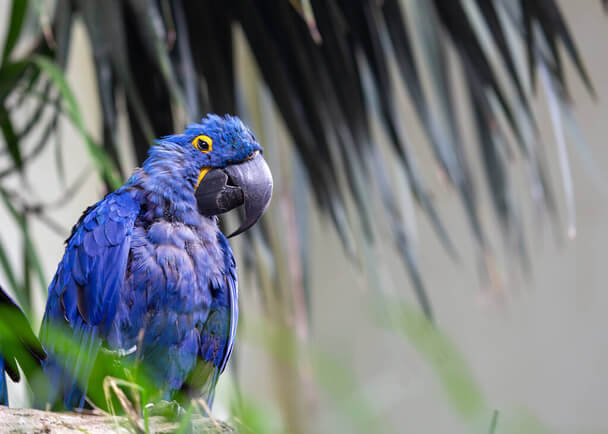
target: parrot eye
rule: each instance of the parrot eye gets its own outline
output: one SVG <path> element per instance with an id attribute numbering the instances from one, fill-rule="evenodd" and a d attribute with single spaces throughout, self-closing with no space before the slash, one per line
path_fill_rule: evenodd
<path id="1" fill-rule="evenodd" d="M 200 135 L 193 139 L 192 144 L 195 148 L 204 153 L 209 153 L 212 149 L 212 145 L 213 141 L 212 140 L 209 136 L 204 135 Z"/>

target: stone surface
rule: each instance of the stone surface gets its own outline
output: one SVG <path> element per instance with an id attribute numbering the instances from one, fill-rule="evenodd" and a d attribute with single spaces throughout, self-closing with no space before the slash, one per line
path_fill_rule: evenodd
<path id="1" fill-rule="evenodd" d="M 137 433 L 137 429 L 132 426 L 126 417 L 114 417 L 102 415 L 48 412 L 33 409 L 11 408 L 0 406 L 0 433 L 32 433 L 41 434 L 45 433 L 62 434 L 82 433 L 97 434 L 112 432 L 124 434 Z M 200 416 L 193 416 L 191 432 L 202 433 L 237 433 L 232 427 L 222 422 L 215 422 Z M 179 423 L 169 421 L 161 417 L 151 417 L 149 420 L 151 433 L 171 433 L 178 429 Z"/>

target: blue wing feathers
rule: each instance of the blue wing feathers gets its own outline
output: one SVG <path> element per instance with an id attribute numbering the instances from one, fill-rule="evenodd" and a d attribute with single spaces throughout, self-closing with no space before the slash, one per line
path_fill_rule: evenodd
<path id="1" fill-rule="evenodd" d="M 4 360 L 0 354 L 0 405 L 8 406 L 9 405 L 8 398 L 7 385 L 5 375 Z"/>
<path id="2" fill-rule="evenodd" d="M 65 408 L 82 408 L 86 391 L 85 385 L 102 342 L 113 348 L 128 349 L 138 344 L 138 332 L 143 329 L 142 355 L 162 389 L 171 397 L 180 390 L 199 364 L 203 365 L 201 377 L 194 381 L 197 392 L 203 387 L 204 395 L 211 405 L 217 380 L 225 368 L 232 351 L 238 317 L 238 293 L 235 262 L 226 238 L 218 231 L 206 232 L 162 220 L 162 212 L 147 204 L 143 211 L 127 191 L 119 190 L 87 210 L 76 226 L 67 242 L 66 252 L 51 286 L 41 336 L 46 336 L 45 331 L 53 321 L 68 325 L 81 350 L 66 357 L 56 357 L 46 365 L 59 380 L 54 382 L 51 396 L 61 396 Z M 50 354 L 60 350 L 48 342 Z M 150 213 L 161 220 L 146 220 Z M 154 194 L 144 200 L 154 202 Z M 60 361 L 66 369 L 59 368 Z"/>
<path id="3" fill-rule="evenodd" d="M 226 345 L 226 350 L 220 365 L 220 374 L 224 370 L 231 355 L 236 334 L 239 313 L 238 298 L 238 286 L 236 264 L 228 243 L 225 237 L 222 234 L 220 238 L 222 240 L 223 248 L 228 254 L 225 255 L 225 264 L 226 268 L 225 281 L 227 288 L 226 293 L 228 297 L 229 315 L 229 327 Z"/>
<path id="4" fill-rule="evenodd" d="M 56 382 L 55 386 L 63 389 L 63 405 L 69 408 L 81 408 L 87 388 L 78 386 L 78 382 L 85 385 L 101 343 L 100 328 L 107 334 L 116 313 L 120 291 L 124 282 L 130 245 L 130 236 L 136 218 L 139 212 L 139 206 L 127 191 L 118 190 L 88 209 L 74 228 L 67 242 L 66 252 L 49 290 L 49 298 L 41 332 L 47 339 L 46 346 L 52 354 L 56 349 L 45 331 L 55 323 L 59 324 L 67 322 L 79 347 L 79 353 L 64 358 L 65 369 L 58 369 L 56 360 L 48 363 L 49 367 L 56 375 L 59 370 L 62 374 L 63 381 Z M 51 391 L 50 397 L 57 397 L 59 390 Z"/>
<path id="5" fill-rule="evenodd" d="M 210 312 L 200 334 L 200 343 L 199 356 L 207 367 L 204 371 L 209 376 L 206 381 L 203 392 L 209 406 L 213 404 L 215 389 L 219 376 L 224 370 L 231 355 L 234 344 L 238 319 L 238 291 L 235 261 L 228 243 L 223 235 L 219 233 L 218 238 L 224 259 L 225 268 L 222 278 L 212 282 L 212 290 L 214 297 Z"/>
<path id="6" fill-rule="evenodd" d="M 229 286 L 230 302 L 230 327 L 226 354 L 220 366 L 220 373 L 223 372 L 231 355 L 236 334 L 239 312 L 238 297 L 238 283 L 236 273 L 236 266 L 233 258 L 232 257 L 228 280 L 227 281 Z"/>

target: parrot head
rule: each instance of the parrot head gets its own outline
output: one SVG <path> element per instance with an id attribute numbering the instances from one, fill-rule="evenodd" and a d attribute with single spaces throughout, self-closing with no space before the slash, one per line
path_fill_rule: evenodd
<path id="1" fill-rule="evenodd" d="M 238 117 L 227 115 L 223 117 L 211 114 L 201 120 L 201 124 L 189 124 L 183 134 L 172 135 L 163 137 L 154 148 L 164 148 L 165 151 L 178 152 L 185 177 L 191 181 L 199 212 L 206 216 L 214 216 L 231 210 L 243 205 L 245 217 L 240 227 L 228 237 L 234 236 L 247 230 L 259 220 L 269 205 L 273 188 L 273 179 L 269 168 L 262 155 L 263 150 L 253 134 Z"/>

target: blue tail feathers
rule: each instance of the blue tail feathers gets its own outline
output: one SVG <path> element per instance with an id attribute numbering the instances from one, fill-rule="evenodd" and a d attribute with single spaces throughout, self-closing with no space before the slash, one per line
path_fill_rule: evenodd
<path id="1" fill-rule="evenodd" d="M 8 398 L 7 383 L 6 382 L 4 366 L 4 360 L 0 354 L 0 405 L 4 405 L 7 406 L 9 405 Z"/>

